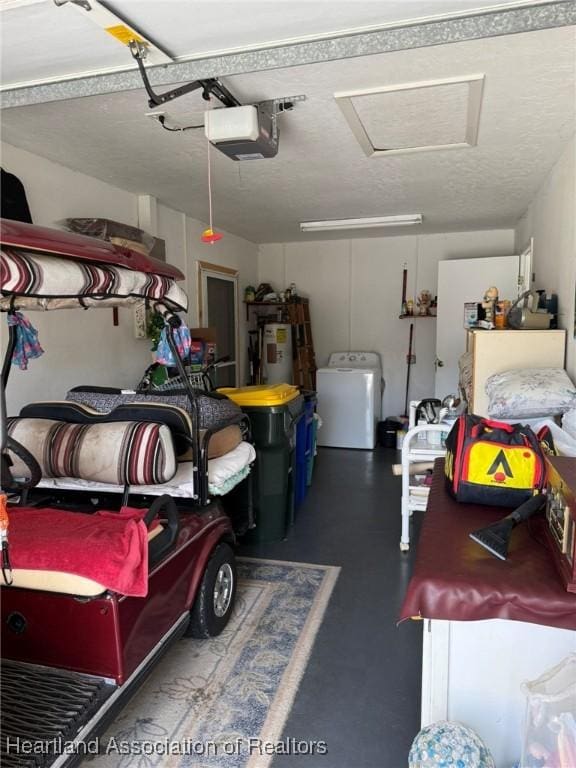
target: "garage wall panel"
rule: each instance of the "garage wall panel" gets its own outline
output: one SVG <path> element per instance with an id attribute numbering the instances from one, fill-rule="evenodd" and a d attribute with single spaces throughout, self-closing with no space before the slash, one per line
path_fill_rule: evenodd
<path id="1" fill-rule="evenodd" d="M 559 327 L 567 329 L 567 346 L 566 367 L 569 374 L 576 382 L 576 339 L 574 334 L 576 277 L 576 136 L 575 135 L 541 187 L 525 215 L 520 221 L 516 232 L 518 250 L 523 249 L 530 237 L 534 237 L 534 270 L 536 278 L 535 287 L 558 293 L 559 309 Z"/>
<path id="2" fill-rule="evenodd" d="M 380 354 L 386 384 L 383 399 L 383 410 L 385 414 L 397 412 L 406 375 L 405 356 L 407 352 L 409 335 L 409 321 L 399 319 L 401 304 L 402 272 L 404 264 L 408 267 L 409 284 L 407 295 L 414 296 L 417 259 L 417 239 L 413 237 L 399 237 L 395 238 L 361 239 L 351 241 L 352 290 L 351 319 L 351 347 L 370 351 L 375 350 Z M 416 339 L 420 334 L 420 325 L 428 321 L 421 321 L 416 328 Z M 413 388 L 415 393 L 418 382 L 415 380 Z"/>
<path id="3" fill-rule="evenodd" d="M 311 318 L 317 365 L 322 366 L 326 364 L 330 352 L 337 350 L 348 350 L 350 345 L 350 241 L 333 241 L 329 242 L 290 243 L 285 245 L 285 284 L 284 288 L 294 282 L 299 293 L 311 297 Z"/>
<path id="4" fill-rule="evenodd" d="M 408 268 L 407 298 L 415 298 L 420 290 L 427 289 L 436 294 L 438 262 L 444 259 L 507 255 L 514 253 L 514 229 L 371 238 L 260 245 L 258 281 L 271 282 L 273 287 L 280 290 L 294 280 L 301 295 L 310 296 L 312 321 L 317 363 L 324 366 L 331 352 L 340 349 L 359 349 L 374 350 L 381 353 L 386 384 L 383 400 L 384 415 L 397 415 L 403 411 L 410 321 L 400 319 L 403 266 Z M 414 323 L 414 351 L 417 360 L 411 371 L 410 398 L 415 399 L 433 396 L 435 370 L 436 320 L 415 318 Z M 479 299 L 488 286 L 479 286 Z"/>
<path id="5" fill-rule="evenodd" d="M 272 243 L 264 247 L 260 246 L 258 250 L 258 283 L 262 280 L 261 275 L 265 275 L 265 281 L 271 283 L 272 287 L 279 290 L 286 287 L 285 260 L 285 245 L 281 243 Z"/>
<path id="6" fill-rule="evenodd" d="M 186 318 L 189 325 L 194 326 L 191 319 L 195 309 L 195 303 L 190 297 L 188 282 L 191 269 L 187 259 L 186 236 L 186 214 L 171 209 L 161 204 L 157 204 L 156 209 L 157 213 L 156 226 L 156 235 L 165 241 L 166 253 L 166 260 L 180 269 L 187 279 L 179 283 L 189 296 L 189 310 Z"/>

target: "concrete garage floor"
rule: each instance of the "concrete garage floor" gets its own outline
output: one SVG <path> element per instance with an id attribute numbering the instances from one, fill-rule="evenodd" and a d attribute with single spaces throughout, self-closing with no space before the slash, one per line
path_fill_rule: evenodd
<path id="1" fill-rule="evenodd" d="M 399 610 L 410 576 L 415 545 L 406 556 L 399 551 L 401 480 L 391 474 L 390 463 L 399 460 L 395 451 L 380 448 L 373 452 L 338 449 L 319 449 L 313 483 L 285 542 L 240 547 L 240 554 L 266 558 L 335 565 L 342 569 L 315 643 L 311 656 L 282 737 L 328 742 L 327 756 L 277 756 L 272 768 L 401 768 L 406 765 L 411 741 L 419 730 L 422 626 L 418 621 L 396 625 Z M 416 513 L 412 535 L 416 536 L 420 516 Z"/>

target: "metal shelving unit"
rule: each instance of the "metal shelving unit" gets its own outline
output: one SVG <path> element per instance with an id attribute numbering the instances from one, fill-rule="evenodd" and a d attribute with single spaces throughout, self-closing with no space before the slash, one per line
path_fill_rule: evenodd
<path id="1" fill-rule="evenodd" d="M 250 309 L 254 307 L 263 310 L 261 314 L 256 310 L 256 315 L 260 318 L 270 314 L 264 311 L 271 308 L 278 310 L 278 322 L 285 322 L 291 325 L 292 329 L 293 363 L 293 383 L 305 390 L 316 390 L 316 366 L 312 332 L 309 298 L 298 297 L 294 300 L 289 302 L 261 302 L 257 301 L 245 302 L 247 321 L 250 317 Z"/>
<path id="2" fill-rule="evenodd" d="M 429 492 L 429 486 L 422 482 L 417 480 L 415 475 L 410 474 L 411 465 L 421 462 L 431 462 L 445 455 L 445 448 L 441 445 L 442 434 L 446 435 L 451 428 L 451 424 L 440 423 L 412 427 L 405 435 L 402 447 L 402 491 L 401 512 L 402 528 L 400 544 L 400 549 L 404 552 L 409 550 L 410 542 L 410 532 L 409 528 L 410 518 L 414 511 L 426 511 Z M 439 435 L 435 439 L 433 435 Z"/>

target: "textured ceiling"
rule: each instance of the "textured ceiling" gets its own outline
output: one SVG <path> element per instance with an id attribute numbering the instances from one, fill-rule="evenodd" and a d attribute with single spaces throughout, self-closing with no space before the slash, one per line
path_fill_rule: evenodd
<path id="1" fill-rule="evenodd" d="M 575 28 L 558 29 L 231 77 L 225 81 L 242 102 L 305 93 L 308 99 L 280 119 L 280 151 L 275 159 L 238 163 L 213 152 L 215 224 L 256 242 L 299 240 L 298 222 L 305 220 L 385 215 L 416 212 L 424 214 L 423 232 L 510 226 L 522 215 L 575 129 Z M 137 193 L 153 194 L 169 205 L 202 220 L 207 220 L 206 146 L 202 131 L 169 134 L 144 115 L 148 110 L 143 91 L 4 110 L 3 140 Z M 334 92 L 477 74 L 486 74 L 478 146 L 468 149 L 455 149 L 392 157 L 365 158 L 333 97 Z M 202 119 L 203 102 L 197 93 L 174 102 L 167 110 L 175 122 L 194 123 Z M 391 126 L 397 139 L 403 139 L 392 115 Z"/>
<path id="2" fill-rule="evenodd" d="M 469 88 L 468 83 L 457 83 L 448 85 L 442 85 L 354 97 L 350 99 L 374 147 L 389 149 L 464 142 L 466 138 L 467 112 Z"/>
<path id="3" fill-rule="evenodd" d="M 348 32 L 367 27 L 379 26 L 445 14 L 460 14 L 487 7 L 527 5 L 537 0 L 407 0 L 212 0 L 108 0 L 106 4 L 147 35 L 178 60 L 210 56 L 218 53 Z M 88 13 L 72 6 L 56 7 L 52 0 L 0 0 L 1 24 L 1 63 L 3 85 L 43 80 L 88 72 L 132 68 L 134 64 L 124 47 L 92 23 Z"/>

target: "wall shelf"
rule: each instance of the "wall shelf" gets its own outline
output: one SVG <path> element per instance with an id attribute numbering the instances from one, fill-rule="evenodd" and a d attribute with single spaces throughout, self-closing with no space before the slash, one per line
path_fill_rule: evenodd
<path id="1" fill-rule="evenodd" d="M 308 299 L 304 299 L 300 297 L 297 301 L 284 302 L 274 301 L 244 301 L 246 309 L 246 320 L 249 320 L 250 307 L 259 307 L 264 308 L 268 307 L 275 308 L 285 308 L 294 307 L 308 302 Z"/>
<path id="2" fill-rule="evenodd" d="M 411 315 L 407 314 L 400 314 L 398 319 L 436 319 L 436 315 L 423 315 L 415 314 Z"/>

